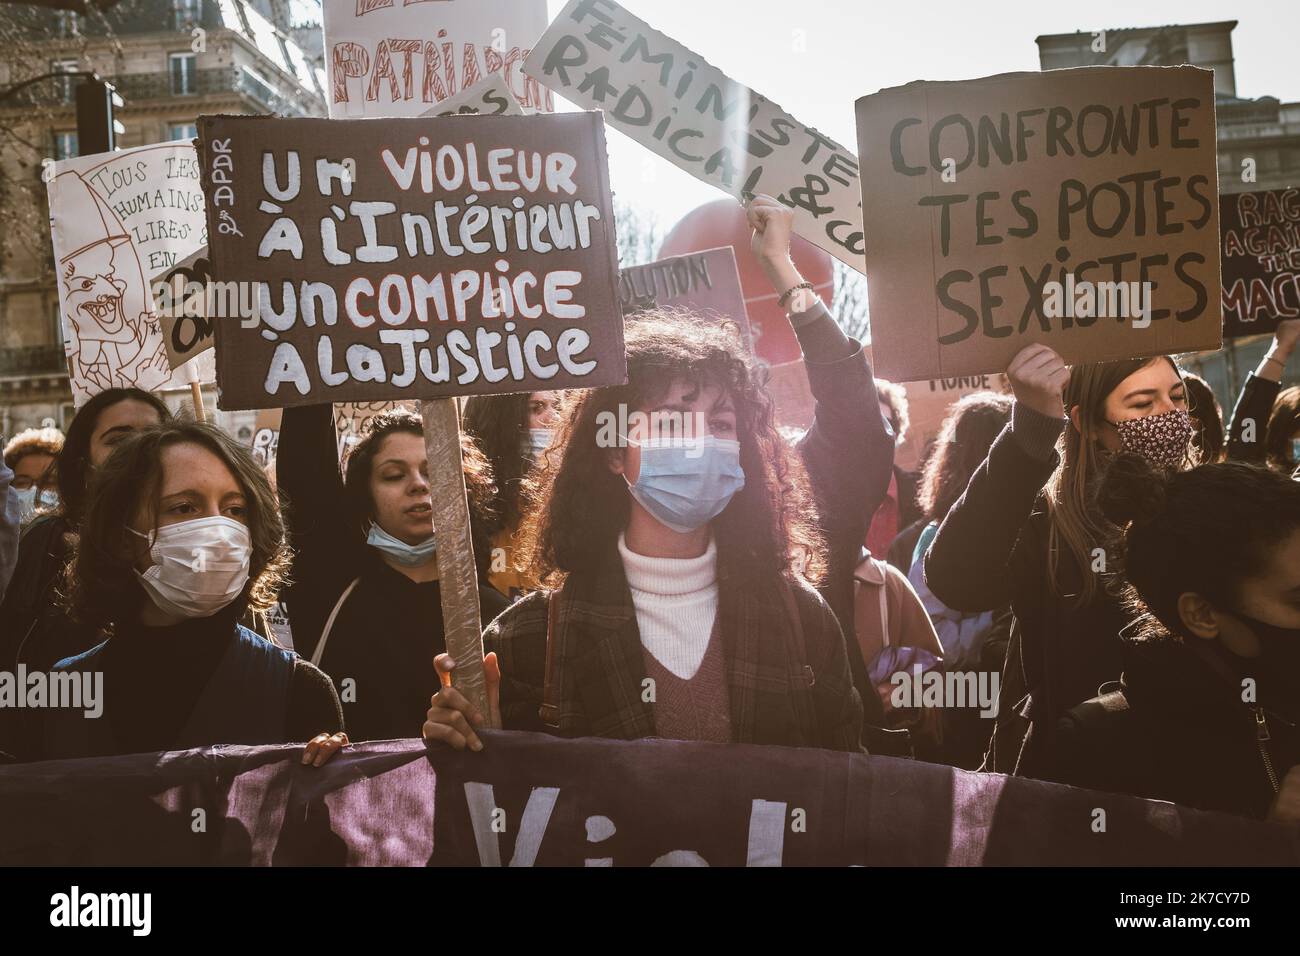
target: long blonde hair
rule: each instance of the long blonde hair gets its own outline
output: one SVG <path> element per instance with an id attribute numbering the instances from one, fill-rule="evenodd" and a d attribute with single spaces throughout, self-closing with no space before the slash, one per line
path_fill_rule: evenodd
<path id="1" fill-rule="evenodd" d="M 1116 532 L 1092 503 L 1093 484 L 1109 457 L 1101 442 L 1100 429 L 1106 423 L 1105 404 L 1107 397 L 1130 375 L 1159 360 L 1167 361 L 1181 379 L 1181 371 L 1170 356 L 1153 357 L 1072 366 L 1070 379 L 1063 397 L 1067 413 L 1077 408 L 1078 426 L 1068 422 L 1057 446 L 1061 460 L 1044 488 L 1050 522 L 1048 566 L 1049 579 L 1054 593 L 1072 599 L 1076 607 L 1086 606 L 1095 598 L 1099 587 L 1098 575 L 1090 572 L 1094 550 L 1106 546 Z M 1062 556 L 1064 551 L 1079 573 L 1081 591 L 1076 595 L 1065 595 Z"/>

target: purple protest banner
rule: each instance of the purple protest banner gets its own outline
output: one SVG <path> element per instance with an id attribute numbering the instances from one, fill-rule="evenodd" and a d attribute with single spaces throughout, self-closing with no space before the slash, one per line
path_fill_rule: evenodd
<path id="1" fill-rule="evenodd" d="M 919 762 L 817 750 L 656 740 L 563 739 L 515 732 L 485 731 L 482 753 L 460 753 L 408 739 L 351 746 L 322 768 L 301 767 L 299 746 L 217 747 L 176 753 L 37 763 L 0 768 L 0 819 L 23 823 L 0 828 L 0 865 L 708 865 L 712 866 L 811 865 L 1296 865 L 1300 846 L 1286 827 L 1152 801 Z M 1106 811 L 1105 832 L 1092 828 L 1097 809 Z M 192 822 L 202 816 L 206 828 L 197 834 Z"/>

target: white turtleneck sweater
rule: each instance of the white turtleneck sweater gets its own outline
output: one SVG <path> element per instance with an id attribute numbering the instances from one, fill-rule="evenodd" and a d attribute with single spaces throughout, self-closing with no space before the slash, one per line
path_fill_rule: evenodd
<path id="1" fill-rule="evenodd" d="M 620 533 L 618 547 L 633 600 L 642 645 L 671 673 L 684 680 L 692 679 L 700 667 L 713 630 L 718 604 L 715 542 L 711 539 L 705 553 L 701 557 L 684 559 L 650 557 L 634 553 L 627 548 L 624 537 Z"/>

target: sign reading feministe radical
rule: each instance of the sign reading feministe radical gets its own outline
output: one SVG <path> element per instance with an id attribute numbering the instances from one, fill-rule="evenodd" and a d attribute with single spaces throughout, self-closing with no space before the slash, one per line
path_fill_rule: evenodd
<path id="1" fill-rule="evenodd" d="M 553 96 L 518 69 L 547 25 L 546 0 L 356 0 L 322 0 L 325 57 L 329 76 L 328 107 L 331 118 L 421 116 L 433 106 L 474 86 L 490 74 L 500 74 L 510 92 L 524 107 L 553 110 Z"/>
<path id="2" fill-rule="evenodd" d="M 602 120 L 598 113 L 348 121 L 224 116 L 199 118 L 215 279 L 255 283 L 258 315 L 253 321 L 216 321 L 218 405 L 225 410 L 324 402 L 393 401 L 608 385 L 626 380 L 626 362 L 618 304 L 614 227 Z"/>
<path id="3" fill-rule="evenodd" d="M 49 189 L 51 228 L 64 341 L 75 405 L 79 406 L 98 392 L 115 387 L 135 387 L 147 390 L 189 387 L 186 377 L 172 372 L 149 281 L 206 244 L 206 220 L 196 152 L 191 142 L 175 142 L 71 159 L 55 163 Z"/>
<path id="4" fill-rule="evenodd" d="M 1222 233 L 1222 290 L 1225 336 L 1232 337 L 1273 332 L 1278 320 L 1300 317 L 1300 188 L 1284 189 L 1221 195 L 1220 200 L 1220 217 Z"/>
<path id="5" fill-rule="evenodd" d="M 663 307 L 687 308 L 703 316 L 734 321 L 746 345 L 752 349 L 752 339 L 734 251 L 731 247 L 721 247 L 704 251 L 666 258 L 624 269 L 620 272 L 619 295 L 623 312 L 626 316 L 639 310 Z"/>
<path id="6" fill-rule="evenodd" d="M 920 82 L 863 97 L 856 103 L 865 216 L 873 227 L 866 262 L 877 371 L 889 380 L 910 381 L 1002 371 L 1018 351 L 1032 342 L 1049 345 L 1071 364 L 1215 348 L 1221 343 L 1216 143 L 1212 72 L 1184 67 L 1095 67 L 1002 75 L 964 82 Z"/>
<path id="7" fill-rule="evenodd" d="M 525 62 L 524 72 L 584 108 L 605 110 L 607 122 L 644 146 L 703 181 L 741 200 L 758 193 L 770 194 L 793 210 L 795 232 L 855 269 L 862 270 L 863 231 L 857 160 L 852 153 L 747 87 L 731 79 L 681 43 L 657 31 L 611 0 L 572 0 L 549 27 Z"/>

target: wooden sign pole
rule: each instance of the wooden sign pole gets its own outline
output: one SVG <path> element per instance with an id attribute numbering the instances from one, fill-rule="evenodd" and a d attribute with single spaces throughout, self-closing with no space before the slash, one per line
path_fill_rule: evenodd
<path id="1" fill-rule="evenodd" d="M 458 407 L 454 397 L 421 402 L 426 454 L 428 461 L 442 610 L 447 652 L 457 664 L 453 674 L 454 686 L 490 721 L 484 670 L 478 583 L 461 453 Z"/>

